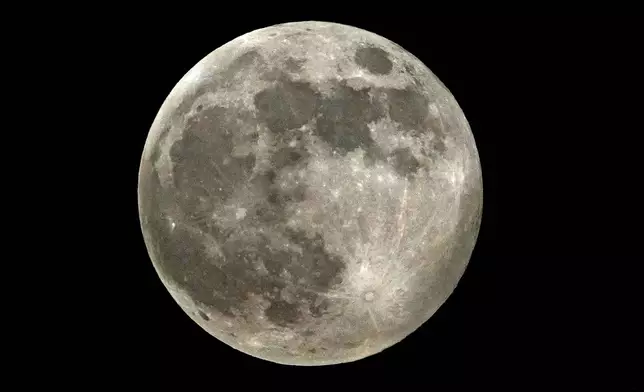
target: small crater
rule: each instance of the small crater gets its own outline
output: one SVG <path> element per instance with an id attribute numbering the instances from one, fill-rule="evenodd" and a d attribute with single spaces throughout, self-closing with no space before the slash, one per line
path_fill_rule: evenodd
<path id="1" fill-rule="evenodd" d="M 389 74 L 393 68 L 393 64 L 389 58 L 389 54 L 381 48 L 369 46 L 357 49 L 354 58 L 356 64 L 374 74 L 381 75 Z"/>
<path id="2" fill-rule="evenodd" d="M 200 310 L 199 309 L 198 314 L 203 320 L 208 321 L 210 320 L 210 318 L 207 314 Z"/>
<path id="3" fill-rule="evenodd" d="M 196 108 L 195 108 L 197 112 L 201 112 L 202 108 L 203 110 L 203 105 L 199 104 L 201 105 L 197 105 Z"/>
<path id="4" fill-rule="evenodd" d="M 314 348 L 311 348 L 307 351 L 310 353 L 314 354 L 318 351 Z"/>
<path id="5" fill-rule="evenodd" d="M 353 349 L 360 347 L 364 342 L 364 340 L 362 341 L 348 341 L 344 343 L 344 345 L 346 348 Z"/>

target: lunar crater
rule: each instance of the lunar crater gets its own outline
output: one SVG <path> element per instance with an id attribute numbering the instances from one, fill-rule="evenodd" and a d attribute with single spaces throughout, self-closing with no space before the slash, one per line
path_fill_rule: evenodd
<path id="1" fill-rule="evenodd" d="M 376 353 L 398 342 L 426 321 L 451 293 L 467 264 L 478 233 L 482 195 L 480 167 L 473 136 L 454 98 L 419 60 L 394 43 L 369 32 L 347 26 L 321 22 L 287 23 L 246 34 L 214 51 L 185 76 L 173 90 L 157 115 L 144 149 L 139 176 L 139 208 L 145 241 L 157 273 L 177 302 L 200 326 L 222 341 L 249 354 L 275 362 L 304 365 L 341 363 L 356 360 Z"/>
<path id="2" fill-rule="evenodd" d="M 388 74 L 393 69 L 393 64 L 389 58 L 389 54 L 384 50 L 377 47 L 369 46 L 367 47 L 362 47 L 357 50 L 354 59 L 357 65 L 366 69 L 373 74 L 382 75 Z"/>

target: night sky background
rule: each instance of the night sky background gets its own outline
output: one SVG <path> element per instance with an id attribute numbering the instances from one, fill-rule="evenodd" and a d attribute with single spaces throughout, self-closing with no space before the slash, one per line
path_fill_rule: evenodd
<path id="1" fill-rule="evenodd" d="M 356 388 L 363 390 L 418 388 L 426 390 L 478 390 L 503 386 L 521 392 L 539 384 L 555 390 L 608 379 L 611 391 L 638 390 L 635 367 L 642 346 L 634 325 L 622 315 L 638 312 L 624 301 L 608 301 L 611 266 L 631 259 L 600 249 L 613 229 L 597 222 L 604 217 L 603 201 L 590 201 L 587 196 L 610 183 L 617 170 L 610 170 L 602 156 L 613 144 L 623 116 L 616 115 L 625 96 L 613 91 L 611 79 L 619 77 L 621 68 L 609 71 L 603 64 L 621 64 L 619 54 L 633 52 L 633 44 L 605 33 L 606 18 L 459 15 L 407 9 L 377 16 L 336 12 L 254 11 L 222 13 L 172 5 L 161 14 L 94 10 L 73 37 L 96 31 L 80 49 L 85 72 L 101 74 L 102 105 L 93 122 L 120 136 L 92 142 L 110 153 L 86 152 L 96 164 L 106 167 L 94 194 L 102 200 L 101 237 L 94 231 L 91 240 L 74 242 L 84 255 L 93 254 L 75 273 L 93 294 L 76 296 L 83 322 L 65 324 L 71 338 L 57 340 L 78 343 L 77 363 L 64 374 L 86 374 L 97 385 L 114 381 L 121 387 L 163 388 L 199 386 L 201 390 L 247 389 L 302 390 L 317 387 L 333 390 Z M 160 281 L 147 254 L 139 224 L 137 201 L 138 167 L 147 133 L 168 92 L 193 65 L 218 47 L 246 32 L 278 23 L 304 20 L 332 21 L 356 26 L 388 38 L 421 59 L 454 95 L 470 123 L 480 155 L 484 187 L 483 217 L 478 240 L 467 270 L 453 294 L 428 322 L 401 342 L 379 354 L 349 364 L 320 367 L 290 367 L 259 360 L 228 347 L 201 329 L 179 308 Z M 622 283 L 620 298 L 636 298 L 630 284 Z M 631 37 L 633 21 L 612 20 Z M 609 333 L 603 324 L 620 325 L 620 333 Z M 630 156 L 622 155 L 622 166 L 632 165 Z"/>

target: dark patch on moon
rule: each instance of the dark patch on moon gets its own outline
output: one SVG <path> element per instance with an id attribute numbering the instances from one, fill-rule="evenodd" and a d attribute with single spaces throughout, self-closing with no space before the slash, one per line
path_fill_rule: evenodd
<path id="1" fill-rule="evenodd" d="M 324 99 L 320 106 L 320 114 L 317 119 L 316 134 L 332 148 L 341 155 L 343 155 L 358 148 L 368 151 L 375 144 L 367 124 L 383 117 L 384 112 L 380 106 L 370 100 L 368 89 L 356 90 L 343 83 L 339 83 L 335 86 L 333 98 Z"/>
<path id="2" fill-rule="evenodd" d="M 345 266 L 344 260 L 325 251 L 323 237 L 308 238 L 303 232 L 291 231 L 284 232 L 292 243 L 301 247 L 303 253 L 273 249 L 268 239 L 262 235 L 253 237 L 237 234 L 234 229 L 225 231 L 209 218 L 209 226 L 191 225 L 189 219 L 176 225 L 171 233 L 168 222 L 163 221 L 163 212 L 149 209 L 163 204 L 151 199 L 152 205 L 144 203 L 144 208 L 153 221 L 145 224 L 156 233 L 157 248 L 154 253 L 163 275 L 178 285 L 200 306 L 205 306 L 231 318 L 240 317 L 234 310 L 247 299 L 250 293 L 264 296 L 273 303 L 267 311 L 267 318 L 277 325 L 291 325 L 301 316 L 296 308 L 275 298 L 275 293 L 286 287 L 286 281 L 279 275 L 284 271 L 288 271 L 294 284 L 303 281 L 302 287 L 308 288 L 305 292 L 313 305 L 310 313 L 320 316 L 327 304 L 311 291 L 323 292 L 339 281 L 339 277 Z M 212 202 L 207 202 L 203 205 L 184 201 L 180 206 L 185 216 L 207 214 L 212 208 Z M 273 205 L 274 220 L 283 219 L 285 213 Z M 266 174 L 263 185 L 270 186 L 275 179 L 274 174 Z M 256 269 L 257 263 L 263 263 L 269 275 L 261 275 Z M 258 222 L 258 225 L 276 229 L 275 221 Z M 210 198 L 199 198 L 197 190 L 191 189 L 195 196 L 187 199 L 203 202 Z"/>
<path id="3" fill-rule="evenodd" d="M 181 120 L 190 112 L 195 98 L 204 93 L 208 88 L 202 85 L 193 92 L 185 94 L 182 98 L 180 103 L 173 112 L 173 118 Z M 166 125 L 161 131 L 158 138 L 151 155 L 152 162 L 156 162 L 160 155 L 160 149 L 163 145 L 170 131 L 170 126 Z M 197 112 L 201 111 L 202 107 L 200 104 L 196 109 Z"/>
<path id="4" fill-rule="evenodd" d="M 284 327 L 294 324 L 301 318 L 301 313 L 297 304 L 292 304 L 285 301 L 273 301 L 265 311 L 265 315 L 269 321 L 276 325 Z"/>
<path id="5" fill-rule="evenodd" d="M 437 137 L 432 141 L 432 145 L 434 150 L 441 154 L 445 153 L 447 149 L 443 137 L 441 137 L 439 132 L 436 132 Z"/>
<path id="6" fill-rule="evenodd" d="M 385 152 L 381 147 L 374 143 L 369 146 L 368 147 L 363 158 L 363 161 L 366 167 L 371 167 L 378 162 L 386 162 L 387 157 Z"/>
<path id="7" fill-rule="evenodd" d="M 387 97 L 387 102 L 390 116 L 392 120 L 401 124 L 408 129 L 414 129 L 421 132 L 425 130 L 425 123 L 429 112 L 428 105 L 429 103 L 427 97 L 413 88 L 405 89 L 389 89 L 385 90 Z"/>
<path id="8" fill-rule="evenodd" d="M 367 47 L 362 47 L 357 50 L 354 57 L 356 64 L 373 74 L 380 75 L 385 75 L 390 73 L 393 67 L 393 64 L 389 58 L 389 54 L 384 50 L 380 48 L 371 46 L 365 46 Z"/>
<path id="9" fill-rule="evenodd" d="M 273 153 L 271 157 L 271 162 L 275 170 L 280 170 L 288 166 L 294 166 L 301 162 L 306 161 L 310 154 L 306 149 L 302 148 L 292 147 L 288 146 L 280 149 Z"/>
<path id="10" fill-rule="evenodd" d="M 310 301 L 309 311 L 312 316 L 317 318 L 321 317 L 326 314 L 329 307 L 331 305 L 328 299 L 316 294 L 312 294 L 306 291 L 302 297 Z"/>
<path id="11" fill-rule="evenodd" d="M 277 178 L 277 174 L 275 170 L 270 169 L 266 171 L 255 176 L 252 181 L 255 186 L 256 186 L 258 190 L 263 191 L 268 190 L 270 186 L 272 186 Z"/>
<path id="12" fill-rule="evenodd" d="M 279 203 L 282 201 L 278 197 L 269 195 L 266 201 L 262 203 L 258 203 L 254 208 L 255 220 L 261 224 L 266 225 L 273 225 L 283 223 L 285 220 L 283 205 Z"/>
<path id="13" fill-rule="evenodd" d="M 293 243 L 300 246 L 303 250 L 301 255 L 297 254 L 298 258 L 298 266 L 308 272 L 305 275 L 297 274 L 298 278 L 303 278 L 308 281 L 307 285 L 311 285 L 314 290 L 326 292 L 334 285 L 340 283 L 341 272 L 346 268 L 346 262 L 340 257 L 327 252 L 325 249 L 325 242 L 323 238 L 320 234 L 316 234 L 313 238 L 309 238 L 303 231 L 287 229 L 286 233 Z"/>
<path id="14" fill-rule="evenodd" d="M 162 241 L 158 241 L 161 257 L 158 261 L 164 276 L 174 282 L 186 291 L 197 303 L 212 307 L 229 316 L 233 315 L 229 310 L 232 305 L 223 295 L 215 295 L 215 292 L 229 291 L 231 286 L 224 271 L 208 259 L 203 236 L 196 231 L 181 224 L 176 227 L 171 235 L 167 229 L 159 233 L 167 234 Z"/>
<path id="15" fill-rule="evenodd" d="M 258 111 L 258 116 L 261 121 L 265 122 L 271 131 L 277 133 L 281 133 L 294 128 L 298 128 L 310 121 L 316 113 L 319 103 L 319 95 L 308 83 L 283 79 L 277 82 L 275 86 L 268 88 L 256 94 L 254 98 L 254 104 Z"/>
<path id="16" fill-rule="evenodd" d="M 212 107 L 201 112 L 189 120 L 181 138 L 174 143 L 170 150 L 170 156 L 173 163 L 173 173 L 174 185 L 177 192 L 179 206 L 190 211 L 195 211 L 196 206 L 204 198 L 211 202 L 221 202 L 231 195 L 236 185 L 249 179 L 255 164 L 255 157 L 252 153 L 244 157 L 231 157 L 233 146 L 232 133 L 239 131 L 239 126 L 229 119 L 224 108 Z"/>
<path id="17" fill-rule="evenodd" d="M 407 177 L 413 174 L 417 173 L 418 169 L 420 168 L 420 164 L 410 151 L 409 146 L 404 148 L 399 148 L 395 149 L 391 155 L 392 160 L 392 164 L 395 170 L 399 175 L 403 177 Z"/>
<path id="18" fill-rule="evenodd" d="M 306 185 L 301 184 L 292 189 L 286 190 L 275 187 L 269 190 L 269 194 L 267 199 L 269 203 L 275 208 L 282 212 L 286 204 L 290 202 L 300 202 L 305 199 L 306 191 Z"/>
<path id="19" fill-rule="evenodd" d="M 265 238 L 253 238 L 235 239 L 225 242 L 225 238 L 220 240 L 223 257 L 208 253 L 204 236 L 198 235 L 191 231 L 177 228 L 170 238 L 170 242 L 162 245 L 166 251 L 163 263 L 166 274 L 181 287 L 198 303 L 212 308 L 229 317 L 235 317 L 234 309 L 247 299 L 249 294 L 265 295 L 265 293 L 281 290 L 286 285 L 272 276 L 262 276 L 254 272 L 254 262 L 290 257 L 286 252 L 280 252 L 269 249 L 268 242 Z"/>

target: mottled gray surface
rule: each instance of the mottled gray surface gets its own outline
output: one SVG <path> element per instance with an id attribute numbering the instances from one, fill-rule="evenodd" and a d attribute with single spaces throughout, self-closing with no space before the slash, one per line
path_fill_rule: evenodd
<path id="1" fill-rule="evenodd" d="M 150 131 L 141 162 L 139 185 L 139 207 L 145 242 L 159 276 L 177 302 L 193 320 L 218 339 L 250 355 L 285 364 L 316 365 L 353 361 L 378 352 L 403 339 L 428 319 L 452 292 L 467 264 L 478 233 L 482 201 L 481 175 L 477 151 L 467 121 L 451 94 L 420 61 L 394 43 L 366 31 L 330 23 L 310 22 L 279 25 L 251 32 L 219 48 L 199 63 L 179 82 L 161 108 Z"/>

